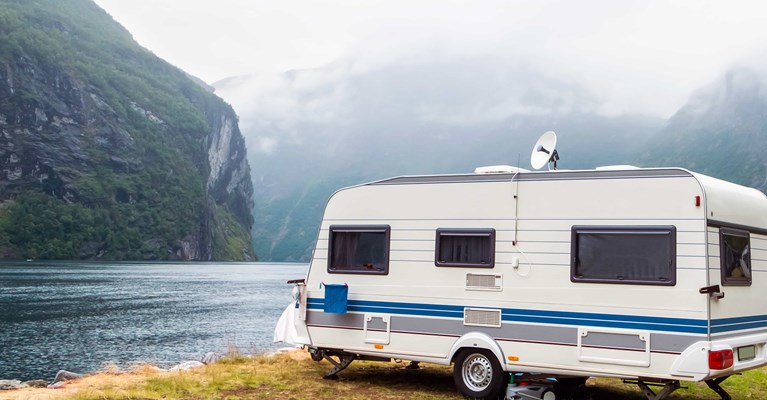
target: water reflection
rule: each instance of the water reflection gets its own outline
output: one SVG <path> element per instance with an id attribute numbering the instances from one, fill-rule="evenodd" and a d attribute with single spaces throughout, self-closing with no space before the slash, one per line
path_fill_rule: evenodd
<path id="1" fill-rule="evenodd" d="M 207 351 L 226 352 L 231 345 L 247 353 L 265 352 L 276 348 L 271 342 L 273 328 L 279 315 L 290 300 L 290 287 L 285 281 L 305 276 L 307 265 L 248 263 L 128 263 L 106 264 L 62 262 L 1 262 L 0 270 L 0 379 L 51 379 L 60 368 L 80 372 L 97 370 L 109 362 L 124 367 L 137 362 L 148 362 L 166 368 L 181 361 L 200 359 Z"/>

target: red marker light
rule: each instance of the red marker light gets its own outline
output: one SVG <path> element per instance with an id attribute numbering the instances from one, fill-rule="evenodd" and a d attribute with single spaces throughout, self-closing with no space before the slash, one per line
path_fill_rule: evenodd
<path id="1" fill-rule="evenodd" d="M 733 357 L 733 352 L 730 348 L 725 350 L 709 351 L 709 355 L 708 360 L 709 368 L 713 370 L 723 370 L 732 367 L 734 362 Z"/>
<path id="2" fill-rule="evenodd" d="M 698 196 L 695 196 L 695 201 L 696 207 L 699 207 L 701 204 L 701 198 L 698 194 Z"/>

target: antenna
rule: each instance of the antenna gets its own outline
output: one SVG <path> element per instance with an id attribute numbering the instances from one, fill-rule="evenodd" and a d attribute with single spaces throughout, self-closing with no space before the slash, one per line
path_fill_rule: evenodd
<path id="1" fill-rule="evenodd" d="M 535 144 L 532 151 L 531 158 L 531 164 L 534 170 L 539 170 L 545 165 L 549 164 L 549 170 L 551 170 L 551 164 L 553 161 L 553 169 L 557 170 L 557 162 L 560 158 L 556 149 L 557 137 L 555 132 L 551 131 L 548 131 L 541 135 L 541 136 Z"/>

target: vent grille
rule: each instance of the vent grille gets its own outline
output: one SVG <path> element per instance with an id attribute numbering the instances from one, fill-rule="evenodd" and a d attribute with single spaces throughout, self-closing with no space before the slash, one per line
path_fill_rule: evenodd
<path id="1" fill-rule="evenodd" d="M 466 290 L 481 290 L 502 291 L 502 275 L 496 274 L 480 274 L 468 273 L 466 276 Z"/>
<path id="2" fill-rule="evenodd" d="M 464 325 L 494 327 L 501 327 L 501 310 L 497 309 L 484 309 L 464 308 Z"/>

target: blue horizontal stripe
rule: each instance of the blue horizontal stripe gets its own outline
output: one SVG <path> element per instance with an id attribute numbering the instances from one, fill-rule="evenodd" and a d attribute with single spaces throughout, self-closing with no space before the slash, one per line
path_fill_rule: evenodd
<path id="1" fill-rule="evenodd" d="M 746 323 L 735 325 L 722 326 L 712 327 L 711 330 L 712 333 L 722 333 L 742 330 L 762 328 L 767 327 L 767 322 L 760 322 L 756 323 Z"/>
<path id="2" fill-rule="evenodd" d="M 461 312 L 449 311 L 429 311 L 413 309 L 394 309 L 375 307 L 353 306 L 349 304 L 348 311 L 369 312 L 391 314 L 414 315 L 420 315 L 438 317 L 442 317 L 463 318 L 463 309 Z"/>
<path id="3" fill-rule="evenodd" d="M 511 317 L 503 316 L 503 321 L 522 322 L 567 325 L 608 327 L 609 328 L 636 329 L 685 333 L 691 333 L 706 334 L 706 328 L 686 325 L 674 325 L 651 323 L 643 323 L 605 320 L 591 320 L 564 318 L 534 317 L 528 316 L 519 316 Z"/>
<path id="4" fill-rule="evenodd" d="M 758 315 L 754 316 L 745 316 L 741 317 L 727 318 L 712 320 L 712 326 L 727 325 L 743 323 L 767 321 L 767 315 Z"/>
<path id="5" fill-rule="evenodd" d="M 727 318 L 712 320 L 711 333 L 719 333 L 750 329 L 762 328 L 767 327 L 767 315 L 757 315 L 755 316 L 750 316 Z"/>
<path id="6" fill-rule="evenodd" d="M 617 328 L 703 334 L 707 333 L 707 320 L 608 314 L 524 309 L 502 309 L 502 320 L 512 322 L 524 322 L 533 323 Z M 348 310 L 355 312 L 372 312 L 390 314 L 413 315 L 436 317 L 463 318 L 464 308 L 490 308 L 470 306 L 389 302 L 353 300 L 348 300 Z M 321 298 L 308 298 L 308 309 L 324 309 L 324 299 Z"/>
<path id="7" fill-rule="evenodd" d="M 406 303 L 373 301 L 349 300 L 348 304 L 351 305 L 392 308 L 405 309 L 419 309 L 430 310 L 453 311 L 458 311 L 463 313 L 465 306 L 452 305 L 432 304 Z"/>
<path id="8" fill-rule="evenodd" d="M 609 321 L 622 321 L 642 323 L 650 323 L 670 325 L 684 325 L 702 327 L 707 327 L 706 320 L 659 317 L 625 315 L 572 312 L 537 310 L 513 309 L 503 309 L 503 314 L 511 316 L 515 315 L 526 316 L 539 316 L 582 319 L 593 319 Z"/>

